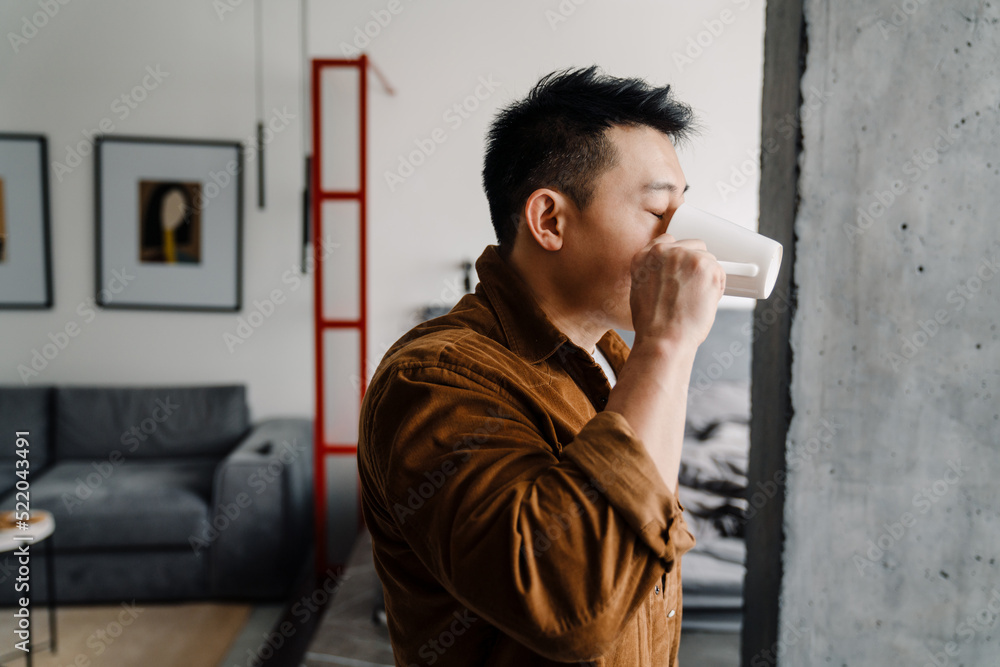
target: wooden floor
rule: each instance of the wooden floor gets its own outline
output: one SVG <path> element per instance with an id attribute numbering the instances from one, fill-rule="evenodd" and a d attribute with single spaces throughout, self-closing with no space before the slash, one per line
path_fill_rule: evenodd
<path id="1" fill-rule="evenodd" d="M 253 605 L 218 603 L 178 603 L 174 604 L 156 604 L 81 606 L 64 606 L 57 609 L 57 651 L 53 653 L 48 650 L 49 631 L 47 609 L 43 606 L 35 608 L 32 612 L 33 641 L 42 643 L 32 653 L 33 665 L 39 667 L 60 667 L 72 665 L 113 665 L 117 667 L 218 667 L 245 625 Z M 14 649 L 14 608 L 0 608 L 0 652 L 9 658 L 2 665 L 26 665 L 25 657 L 10 657 Z"/>

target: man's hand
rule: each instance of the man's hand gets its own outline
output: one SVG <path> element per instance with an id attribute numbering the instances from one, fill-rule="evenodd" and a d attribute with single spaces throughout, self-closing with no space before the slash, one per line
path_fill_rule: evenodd
<path id="1" fill-rule="evenodd" d="M 677 487 L 686 412 L 687 392 L 697 347 L 705 340 L 714 321 L 719 301 L 725 288 L 726 276 L 720 265 L 701 240 L 684 240 L 679 242 L 669 233 L 655 238 L 633 258 L 631 270 L 632 279 L 630 302 L 636 339 L 629 356 L 611 393 L 605 409 L 622 414 L 642 440 L 669 490 L 673 492 Z"/>
<path id="2" fill-rule="evenodd" d="M 631 269 L 632 277 L 630 303 L 636 340 L 649 339 L 697 347 L 705 340 L 713 324 L 719 301 L 725 289 L 726 275 L 714 256 L 707 251 L 705 243 L 699 240 L 676 241 L 672 235 L 665 233 L 655 238 L 633 257 Z"/>

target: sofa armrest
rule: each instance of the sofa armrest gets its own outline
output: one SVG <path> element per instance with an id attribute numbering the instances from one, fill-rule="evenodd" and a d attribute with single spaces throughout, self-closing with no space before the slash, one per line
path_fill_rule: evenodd
<path id="1" fill-rule="evenodd" d="M 277 418 L 260 422 L 217 467 L 213 487 L 213 500 L 210 510 L 211 522 L 217 533 L 209 551 L 209 573 L 213 596 L 242 599 L 279 597 L 284 594 L 292 583 L 307 551 L 312 530 L 313 425 L 311 420 L 299 418 Z"/>

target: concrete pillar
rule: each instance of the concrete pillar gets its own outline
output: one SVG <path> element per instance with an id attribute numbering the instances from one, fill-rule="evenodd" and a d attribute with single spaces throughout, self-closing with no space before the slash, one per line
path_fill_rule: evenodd
<path id="1" fill-rule="evenodd" d="M 801 132 L 794 258 L 795 311 L 791 323 L 791 416 L 785 449 L 784 546 L 778 641 L 778 665 L 993 665 L 1000 647 L 1000 364 L 1000 2 L 981 0 L 837 0 L 804 0 L 807 55 L 801 82 Z"/>

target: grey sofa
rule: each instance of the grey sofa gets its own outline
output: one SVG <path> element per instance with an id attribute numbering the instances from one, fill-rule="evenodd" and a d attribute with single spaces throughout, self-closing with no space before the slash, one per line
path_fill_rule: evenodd
<path id="1" fill-rule="evenodd" d="M 126 387 L 114 386 L 0 387 L 0 432 L 6 443 L 0 450 L 0 510 L 15 508 L 14 431 L 29 431 L 30 507 L 52 511 L 57 527 L 51 539 L 58 602 L 143 601 L 192 599 L 277 600 L 289 591 L 310 547 L 312 528 L 312 421 L 298 418 L 270 419 L 251 426 L 244 385 L 218 386 Z M 14 604 L 14 562 L 9 553 L 0 557 L 0 605 Z M 36 602 L 48 599 L 40 544 L 32 550 L 32 593 Z"/>

